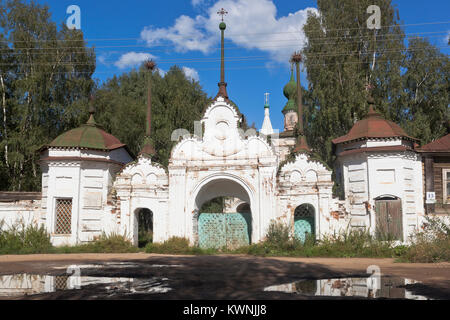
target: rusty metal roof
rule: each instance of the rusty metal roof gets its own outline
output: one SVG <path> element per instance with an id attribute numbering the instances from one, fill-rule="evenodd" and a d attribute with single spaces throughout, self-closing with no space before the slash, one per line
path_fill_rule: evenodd
<path id="1" fill-rule="evenodd" d="M 336 144 L 357 140 L 371 138 L 388 138 L 401 137 L 409 139 L 409 140 L 418 141 L 418 139 L 408 136 L 405 132 L 400 126 L 393 122 L 385 119 L 371 107 L 368 114 L 366 118 L 363 119 L 356 122 L 351 129 L 346 135 L 333 139 L 332 142 Z"/>
<path id="2" fill-rule="evenodd" d="M 418 151 L 423 152 L 450 152 L 450 134 L 447 134 L 447 135 L 425 145 L 418 149 Z"/>
<path id="3" fill-rule="evenodd" d="M 125 144 L 121 143 L 117 138 L 101 129 L 99 125 L 95 123 L 92 114 L 89 121 L 85 124 L 77 128 L 68 131 L 60 135 L 49 144 L 49 147 L 72 147 L 101 150 L 113 150 L 121 147 L 125 147 Z"/>

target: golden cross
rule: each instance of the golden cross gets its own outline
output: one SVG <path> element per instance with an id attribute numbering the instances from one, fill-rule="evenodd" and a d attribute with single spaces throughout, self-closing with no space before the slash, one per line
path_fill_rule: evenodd
<path id="1" fill-rule="evenodd" d="M 228 14 L 228 12 L 223 8 L 222 8 L 216 13 L 219 15 L 221 15 L 221 20 L 224 21 L 223 19 L 224 15 Z"/>

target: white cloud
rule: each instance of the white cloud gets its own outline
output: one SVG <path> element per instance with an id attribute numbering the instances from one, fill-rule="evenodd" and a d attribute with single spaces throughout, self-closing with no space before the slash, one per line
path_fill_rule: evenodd
<path id="1" fill-rule="evenodd" d="M 191 0 L 192 7 L 193 5 L 194 7 L 202 4 L 205 0 Z"/>
<path id="2" fill-rule="evenodd" d="M 448 33 L 447 34 L 445 38 L 444 39 L 445 44 L 448 44 L 450 39 L 450 30 L 446 32 Z"/>
<path id="3" fill-rule="evenodd" d="M 302 29 L 307 19 L 308 11 L 318 14 L 317 8 L 306 8 L 277 18 L 277 8 L 271 0 L 220 0 L 206 10 L 206 15 L 198 15 L 194 18 L 183 15 L 177 18 L 172 26 L 165 28 L 146 27 L 141 33 L 141 37 L 150 46 L 165 44 L 172 44 L 177 52 L 198 51 L 208 54 L 213 48 L 218 46 L 220 41 L 218 25 L 220 21 L 217 11 L 223 6 L 229 13 L 225 18 L 227 29 L 225 35 L 227 40 L 231 40 L 236 45 L 249 49 L 258 49 L 268 53 L 273 61 L 287 62 L 292 52 L 303 48 L 306 39 Z M 197 5 L 203 2 L 202 0 L 192 0 L 192 4 L 197 3 Z"/>
<path id="4" fill-rule="evenodd" d="M 106 59 L 105 55 L 100 55 L 99 57 L 98 55 L 98 60 L 101 64 L 105 64 L 106 63 Z"/>
<path id="5" fill-rule="evenodd" d="M 143 62 L 150 59 L 155 59 L 156 57 L 151 54 L 147 53 L 132 52 L 128 52 L 128 53 L 122 55 L 119 59 L 119 60 L 114 63 L 114 65 L 121 69 L 124 69 L 128 67 L 134 67 L 139 65 Z"/>
<path id="6" fill-rule="evenodd" d="M 199 75 L 197 71 L 193 68 L 191 68 L 183 66 L 182 69 L 187 78 L 191 80 L 199 81 Z"/>
<path id="7" fill-rule="evenodd" d="M 215 39 L 208 34 L 204 32 L 205 18 L 201 16 L 197 16 L 194 20 L 193 18 L 183 15 L 177 18 L 173 26 L 168 28 L 161 28 L 145 27 L 141 33 L 141 37 L 150 47 L 159 45 L 168 42 L 174 45 L 176 51 L 181 52 L 192 51 L 196 50 L 207 54 L 216 41 Z"/>

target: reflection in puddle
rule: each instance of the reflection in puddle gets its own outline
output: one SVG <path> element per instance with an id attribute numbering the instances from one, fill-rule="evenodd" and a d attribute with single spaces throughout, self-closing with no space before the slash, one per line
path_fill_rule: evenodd
<path id="1" fill-rule="evenodd" d="M 296 282 L 285 284 L 271 286 L 264 288 L 264 291 L 273 291 L 307 295 L 311 296 L 350 297 L 379 298 L 392 298 L 403 299 L 426 300 L 431 299 L 425 296 L 412 294 L 412 292 L 401 286 L 420 282 L 410 279 L 402 278 L 378 277 L 369 277 L 367 278 L 342 278 L 330 279 L 308 280 L 301 280 Z"/>
<path id="2" fill-rule="evenodd" d="M 183 267 L 183 265 L 177 264 L 172 265 L 156 264 L 142 264 L 130 262 L 107 262 L 103 264 L 83 264 L 70 266 L 66 265 L 67 266 L 61 266 L 53 267 L 53 269 L 66 269 L 69 267 L 83 269 L 106 268 L 139 268 L 137 267 L 144 268 L 151 267 L 158 268 L 181 267 Z"/>
<path id="3" fill-rule="evenodd" d="M 0 296 L 9 297 L 54 292 L 58 290 L 72 290 L 81 289 L 89 285 L 96 285 L 101 284 L 108 285 L 103 288 L 114 291 L 113 293 L 129 294 L 142 293 L 164 293 L 172 290 L 167 285 L 168 278 L 157 278 L 143 279 L 116 277 L 99 277 L 66 275 L 60 276 L 26 274 L 0 275 Z"/>

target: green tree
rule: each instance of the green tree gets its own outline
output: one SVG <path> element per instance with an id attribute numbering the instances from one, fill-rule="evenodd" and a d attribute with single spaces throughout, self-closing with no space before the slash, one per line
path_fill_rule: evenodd
<path id="1" fill-rule="evenodd" d="M 157 153 L 153 160 L 167 167 L 171 150 L 175 143 L 171 139 L 172 132 L 176 129 L 187 129 L 190 133 L 194 133 L 194 121 L 200 120 L 204 109 L 210 100 L 197 81 L 188 80 L 183 71 L 177 66 L 172 66 L 163 78 L 156 70 L 152 75 L 152 127 L 151 138 Z M 101 123 L 105 129 L 126 144 L 134 154 L 138 154 L 141 149 L 144 139 L 146 123 L 147 87 L 147 70 L 142 67 L 138 70 L 134 70 L 109 80 L 96 91 L 96 97 L 95 101 L 97 122 Z"/>
<path id="2" fill-rule="evenodd" d="M 405 63 L 406 71 L 403 76 L 404 93 L 401 100 L 402 112 L 401 111 L 403 128 L 412 136 L 420 138 L 422 143 L 425 144 L 442 136 L 448 133 L 448 126 L 450 118 L 450 110 L 448 106 L 449 101 L 450 81 L 450 65 L 448 56 L 442 53 L 426 39 L 418 38 L 414 38 L 409 41 L 409 47 L 406 54 L 406 59 Z"/>
<path id="3" fill-rule="evenodd" d="M 307 126 L 305 131 L 310 144 L 330 166 L 333 162 L 331 139 L 346 134 L 355 121 L 365 116 L 368 111 L 366 85 L 369 83 L 375 86 L 373 94 L 379 111 L 391 119 L 398 120 L 402 118 L 399 112 L 399 102 L 402 91 L 401 69 L 404 50 L 404 33 L 398 25 L 398 16 L 390 0 L 317 0 L 317 6 L 321 16 L 310 14 L 304 28 L 308 40 L 304 52 L 304 67 L 306 68 L 310 94 L 307 96 L 309 108 L 305 114 Z M 381 30 L 368 30 L 366 22 L 370 15 L 365 12 L 369 5 L 378 5 L 381 10 Z"/>
<path id="4" fill-rule="evenodd" d="M 8 179 L 0 188 L 12 190 L 38 190 L 40 186 L 40 170 L 38 164 L 38 148 L 79 121 L 80 111 L 70 107 L 79 99 L 88 96 L 94 84 L 91 77 L 95 69 L 95 55 L 93 49 L 86 48 L 81 30 L 70 30 L 64 25 L 58 30 L 56 24 L 50 20 L 51 16 L 47 6 L 41 6 L 33 1 L 27 2 L 20 0 L 8 0 L 0 4 L 1 23 L 0 28 L 1 49 L 0 88 L 2 96 L 2 106 L 0 156 L 4 163 L 0 169 L 0 175 Z"/>

